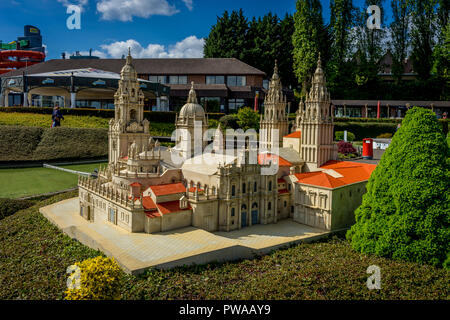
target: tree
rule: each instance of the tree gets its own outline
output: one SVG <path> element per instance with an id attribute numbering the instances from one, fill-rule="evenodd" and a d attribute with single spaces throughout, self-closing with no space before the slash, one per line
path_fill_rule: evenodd
<path id="1" fill-rule="evenodd" d="M 409 0 L 392 0 L 391 5 L 393 16 L 393 20 L 390 25 L 391 33 L 390 49 L 392 56 L 392 72 L 397 84 L 401 81 L 404 70 L 404 62 L 407 57 L 409 42 L 409 32 L 408 34 L 410 15 L 410 11 Z"/>
<path id="2" fill-rule="evenodd" d="M 356 222 L 346 235 L 355 250 L 365 253 L 439 266 L 443 264 L 450 250 L 450 191 L 449 149 L 435 114 L 431 110 L 415 107 L 408 111 L 400 129 L 395 134 L 389 147 L 369 180 L 366 193 L 363 197 L 362 205 L 355 212 Z"/>
<path id="3" fill-rule="evenodd" d="M 414 69 L 418 76 L 422 80 L 428 80 L 431 75 L 431 71 L 433 64 L 433 60 L 432 56 L 434 44 L 434 38 L 436 33 L 435 26 L 436 16 L 435 11 L 435 7 L 437 3 L 437 0 L 411 0 L 412 24 L 411 38 L 412 42 L 412 50 L 411 57 Z"/>
<path id="4" fill-rule="evenodd" d="M 294 14 L 294 33 L 292 39 L 294 50 L 293 48 L 294 71 L 297 77 L 298 81 L 302 86 L 302 93 L 306 93 L 308 82 L 317 64 L 317 60 L 320 53 L 324 52 L 329 43 L 327 31 L 324 25 L 322 15 L 322 8 L 319 0 L 297 0 L 296 7 L 296 11 Z"/>
<path id="5" fill-rule="evenodd" d="M 259 128 L 259 123 L 260 117 L 259 113 L 255 111 L 248 107 L 243 107 L 245 108 L 240 108 L 237 114 L 237 119 L 238 117 L 237 123 L 241 129 L 245 131 L 249 129 L 253 129 L 258 130 Z"/>
<path id="6" fill-rule="evenodd" d="M 205 40 L 204 51 L 204 58 L 236 58 L 240 60 L 244 60 L 248 46 L 247 40 L 248 22 L 243 13 L 242 8 L 238 11 L 232 11 L 230 16 L 226 10 L 222 16 L 223 17 L 217 17 L 217 23 L 212 27 L 208 36 Z"/>
<path id="7" fill-rule="evenodd" d="M 331 0 L 330 3 L 331 14 L 330 19 L 330 29 L 332 45 L 331 46 L 331 59 L 327 66 L 328 72 L 328 81 L 332 87 L 342 83 L 349 77 L 347 70 L 351 69 L 349 63 L 348 59 L 350 56 L 350 43 L 351 45 L 350 32 L 354 22 L 354 9 L 352 0 Z"/>

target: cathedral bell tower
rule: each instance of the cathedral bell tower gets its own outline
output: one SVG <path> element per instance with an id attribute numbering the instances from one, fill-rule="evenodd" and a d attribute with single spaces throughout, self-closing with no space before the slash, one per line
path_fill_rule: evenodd
<path id="1" fill-rule="evenodd" d="M 296 115 L 296 130 L 301 130 L 301 155 L 306 163 L 307 171 L 314 171 L 328 161 L 337 159 L 337 148 L 333 142 L 333 116 L 331 110 L 331 104 L 330 95 L 326 86 L 326 80 L 322 66 L 320 55 L 317 65 L 312 81 L 312 86 L 309 92 L 306 96 L 305 103 L 301 102 L 299 109 Z"/>
<path id="2" fill-rule="evenodd" d="M 275 62 L 274 72 L 269 85 L 269 89 L 264 101 L 264 116 L 261 114 L 260 127 L 261 136 L 260 139 L 262 148 L 271 149 L 274 145 L 276 139 L 279 147 L 282 146 L 283 137 L 288 134 L 289 124 L 286 112 L 287 102 L 286 97 L 283 93 L 282 86 L 278 71 L 277 60 Z M 278 131 L 278 137 L 273 133 Z"/>
<path id="3" fill-rule="evenodd" d="M 130 49 L 126 61 L 126 63 L 120 73 L 120 78 L 117 91 L 114 96 L 115 114 L 115 118 L 110 120 L 109 127 L 109 163 L 116 163 L 121 159 L 127 156 L 129 147 L 135 142 L 138 149 L 142 149 L 144 144 L 146 144 L 150 136 L 149 131 L 149 121 L 144 118 L 144 96 L 137 78 L 137 73 L 132 63 L 132 59 Z"/>

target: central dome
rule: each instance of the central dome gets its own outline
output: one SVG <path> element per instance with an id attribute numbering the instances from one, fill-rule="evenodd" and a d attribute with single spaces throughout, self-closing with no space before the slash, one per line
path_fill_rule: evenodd
<path id="1" fill-rule="evenodd" d="M 179 117 L 182 118 L 188 118 L 192 117 L 199 118 L 203 118 L 205 117 L 205 113 L 203 107 L 199 104 L 198 103 L 196 95 L 194 88 L 194 84 L 192 81 L 187 103 L 184 105 L 180 111 Z"/>

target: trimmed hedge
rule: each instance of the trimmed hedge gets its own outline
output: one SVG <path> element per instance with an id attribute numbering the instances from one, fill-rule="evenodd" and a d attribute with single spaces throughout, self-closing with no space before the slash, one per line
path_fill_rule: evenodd
<path id="1" fill-rule="evenodd" d="M 67 128 L 63 127 L 53 128 L 23 127 L 25 126 L 0 126 L 0 157 L 0 161 L 37 161 L 60 160 L 85 159 L 103 157 L 107 156 L 108 152 L 108 142 L 107 129 L 77 128 Z"/>
<path id="2" fill-rule="evenodd" d="M 105 109 L 83 108 L 60 108 L 63 115 L 89 116 L 93 116 L 103 118 L 113 118 L 115 115 L 113 109 Z M 148 119 L 151 122 L 170 122 L 174 124 L 177 112 L 168 112 L 148 111 L 144 111 L 144 117 Z M 0 107 L 0 112 L 14 112 L 27 113 L 48 114 L 52 114 L 53 108 L 47 107 Z M 225 114 L 222 113 L 208 113 L 207 115 L 209 119 L 213 119 L 218 120 Z"/>
<path id="3" fill-rule="evenodd" d="M 397 123 L 377 123 L 355 122 L 334 122 L 334 133 L 346 130 L 350 132 L 354 133 L 356 141 L 360 141 L 365 138 L 375 138 L 381 134 L 388 133 L 395 134 L 397 127 Z"/>
<path id="4" fill-rule="evenodd" d="M 26 209 L 34 205 L 36 201 L 28 200 L 22 200 L 14 199 L 0 198 L 0 220 L 17 212 L 21 210 Z"/>

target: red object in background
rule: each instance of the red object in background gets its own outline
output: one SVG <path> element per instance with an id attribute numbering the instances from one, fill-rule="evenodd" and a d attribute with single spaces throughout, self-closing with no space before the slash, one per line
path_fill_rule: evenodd
<path id="1" fill-rule="evenodd" d="M 363 155 L 362 153 L 363 159 L 373 159 L 373 139 L 369 138 L 365 138 L 367 139 L 363 139 Z"/>
<path id="2" fill-rule="evenodd" d="M 380 110 L 381 112 L 380 108 L 381 106 L 380 105 L 380 101 L 378 101 L 377 112 L 377 119 L 381 118 L 380 117 Z"/>
<path id="3" fill-rule="evenodd" d="M 11 71 L 15 68 L 20 68 L 30 66 L 42 62 L 45 58 L 45 54 L 41 52 L 36 51 L 24 50 L 4 50 L 0 52 L 0 74 L 6 73 Z M 16 58 L 16 60 L 12 60 L 9 58 Z M 25 58 L 27 60 L 21 60 Z"/>
<path id="4" fill-rule="evenodd" d="M 255 96 L 254 105 L 254 111 L 257 112 L 258 112 L 258 106 L 259 92 L 256 92 Z"/>

